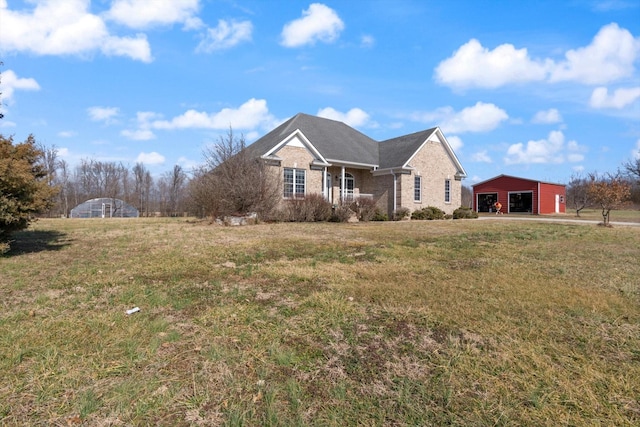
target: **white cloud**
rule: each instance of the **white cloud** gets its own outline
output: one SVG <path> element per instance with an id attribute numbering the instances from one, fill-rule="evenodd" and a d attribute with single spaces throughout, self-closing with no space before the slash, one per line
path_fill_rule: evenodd
<path id="1" fill-rule="evenodd" d="M 205 38 L 200 43 L 196 49 L 197 52 L 202 52 L 209 53 L 216 50 L 228 49 L 235 46 L 244 41 L 251 41 L 252 37 L 253 26 L 250 21 L 244 21 L 240 22 L 219 20 L 217 28 L 208 28 Z"/>
<path id="2" fill-rule="evenodd" d="M 637 8 L 639 7 L 638 3 L 632 0 L 631 1 L 619 0 L 596 0 L 592 2 L 592 10 L 599 12 L 605 12 Z"/>
<path id="3" fill-rule="evenodd" d="M 115 0 L 112 5 L 110 10 L 104 14 L 106 18 L 135 29 L 143 29 L 159 25 L 171 25 L 175 23 L 183 23 L 187 29 L 192 29 L 202 25 L 201 21 L 196 17 L 199 7 L 199 0 Z"/>
<path id="4" fill-rule="evenodd" d="M 622 88 L 615 90 L 610 96 L 606 87 L 597 87 L 592 93 L 589 103 L 591 107 L 600 109 L 605 108 L 621 109 L 634 102 L 640 98 L 640 87 L 626 88 Z"/>
<path id="5" fill-rule="evenodd" d="M 640 38 L 635 38 L 628 30 L 620 28 L 615 22 L 601 28 L 592 41 L 590 45 L 565 52 L 566 60 L 554 67 L 550 77 L 550 82 L 565 81 L 574 81 L 586 84 L 605 84 L 634 74 L 634 63 L 640 56 Z"/>
<path id="6" fill-rule="evenodd" d="M 17 124 L 15 122 L 7 120 L 6 121 L 6 118 L 1 121 L 0 122 L 0 128 L 12 128 L 17 126 Z"/>
<path id="7" fill-rule="evenodd" d="M 227 129 L 231 126 L 234 129 L 252 129 L 261 125 L 270 126 L 274 123 L 274 118 L 268 111 L 267 105 L 265 100 L 259 100 L 252 98 L 236 109 L 226 108 L 216 113 L 201 112 L 193 110 L 189 110 L 169 121 L 165 120 L 157 120 L 150 123 L 151 127 L 158 129 L 178 129 L 193 128 L 216 129 L 220 130 Z"/>
<path id="8" fill-rule="evenodd" d="M 534 59 L 530 57 L 526 48 L 517 49 L 511 44 L 502 44 L 491 50 L 485 47 L 476 39 L 472 39 L 463 45 L 450 57 L 440 62 L 435 71 L 435 79 L 440 84 L 456 88 L 478 87 L 483 88 L 496 88 L 504 85 L 537 81 L 554 82 L 569 81 L 587 84 L 604 84 L 634 75 L 634 63 L 640 56 L 640 38 L 635 38 L 628 30 L 620 28 L 617 24 L 613 23 L 601 28 L 589 45 L 567 51 L 564 56 L 564 60 L 557 62 L 550 58 Z"/>
<path id="9" fill-rule="evenodd" d="M 303 17 L 290 22 L 284 26 L 281 35 L 282 39 L 281 44 L 286 47 L 297 47 L 310 44 L 312 45 L 319 41 L 327 43 L 335 41 L 345 26 L 343 22 L 335 11 L 323 4 L 317 3 L 312 3 L 307 10 L 303 11 Z"/>
<path id="10" fill-rule="evenodd" d="M 71 154 L 70 153 L 68 148 L 60 148 L 56 149 L 56 154 L 61 157 L 67 157 Z"/>
<path id="11" fill-rule="evenodd" d="M 156 152 L 152 152 L 148 153 L 141 152 L 136 159 L 136 163 L 141 163 L 149 165 L 163 164 L 165 161 L 165 157 L 160 154 Z"/>
<path id="12" fill-rule="evenodd" d="M 436 123 L 446 133 L 485 132 L 490 131 L 498 127 L 500 123 L 508 119 L 508 114 L 502 109 L 491 103 L 477 102 L 474 106 L 465 108 L 458 112 L 454 111 L 452 107 L 443 107 L 431 112 L 415 113 L 410 116 L 412 120 L 425 123 Z"/>
<path id="13" fill-rule="evenodd" d="M 464 144 L 461 138 L 455 135 L 451 136 L 447 136 L 447 140 L 449 144 L 454 151 L 456 151 L 462 148 Z"/>
<path id="14" fill-rule="evenodd" d="M 506 164 L 545 164 L 550 163 L 557 164 L 565 162 L 565 150 L 575 151 L 583 149 L 574 141 L 570 141 L 566 148 L 564 134 L 560 131 L 551 131 L 546 139 L 534 140 L 529 140 L 526 144 L 520 143 L 512 144 L 507 151 L 507 155 L 504 159 Z M 579 153 L 573 152 L 569 152 L 572 161 L 580 161 L 583 159 L 577 160 Z"/>
<path id="15" fill-rule="evenodd" d="M 443 85 L 461 88 L 472 87 L 495 88 L 512 83 L 519 83 L 544 79 L 548 68 L 547 63 L 530 59 L 526 48 L 516 49 L 512 44 L 503 44 L 490 51 L 481 45 L 477 39 L 472 39 L 463 45 L 449 58 L 443 61 L 436 67 L 435 74 L 436 81 Z"/>
<path id="16" fill-rule="evenodd" d="M 334 120 L 340 121 L 352 127 L 360 127 L 369 124 L 370 118 L 369 114 L 359 108 L 353 108 L 345 113 L 340 112 L 330 107 L 328 107 L 318 111 L 317 116 Z"/>
<path id="17" fill-rule="evenodd" d="M 77 132 L 73 131 L 61 131 L 56 135 L 62 138 L 68 138 L 73 137 L 77 135 Z"/>
<path id="18" fill-rule="evenodd" d="M 369 35 L 365 35 L 361 36 L 361 46 L 365 48 L 370 48 L 374 46 L 375 44 L 375 39 L 373 36 Z"/>
<path id="19" fill-rule="evenodd" d="M 103 121 L 108 123 L 115 117 L 119 114 L 119 109 L 116 107 L 99 107 L 91 107 L 87 109 L 89 116 L 92 121 Z"/>
<path id="20" fill-rule="evenodd" d="M 640 159 L 640 139 L 637 140 L 635 149 L 633 149 L 631 154 L 633 159 Z"/>
<path id="21" fill-rule="evenodd" d="M 183 156 L 182 156 L 177 159 L 177 164 L 181 166 L 186 172 L 188 172 L 192 171 L 202 165 L 202 163 L 194 160 L 191 160 Z"/>
<path id="22" fill-rule="evenodd" d="M 8 104 L 12 104 L 15 90 L 40 90 L 40 87 L 36 80 L 32 78 L 21 78 L 17 76 L 15 72 L 11 70 L 2 72 L 1 80 L 2 100 Z"/>
<path id="23" fill-rule="evenodd" d="M 492 158 L 488 155 L 487 150 L 483 150 L 472 155 L 471 159 L 473 162 L 488 163 L 492 163 Z"/>
<path id="24" fill-rule="evenodd" d="M 552 109 L 537 112 L 532 119 L 532 123 L 546 124 L 550 124 L 559 123 L 563 121 L 562 117 L 557 109 L 552 108 Z"/>
<path id="25" fill-rule="evenodd" d="M 156 138 L 155 134 L 149 129 L 137 129 L 135 130 L 125 130 L 121 131 L 121 135 L 129 139 L 133 140 L 142 141 L 151 140 Z"/>
<path id="26" fill-rule="evenodd" d="M 2 20 L 0 27 L 0 50 L 12 52 L 28 52 L 38 55 L 88 55 L 98 51 L 106 55 L 124 56 L 145 62 L 152 60 L 150 47 L 145 35 L 139 33 L 134 37 L 117 37 L 110 34 L 102 18 L 88 12 L 90 2 L 86 0 L 67 0 L 63 1 L 45 0 L 37 3 L 34 9 L 26 11 L 13 11 L 8 9 L 6 1 L 0 1 L 0 13 Z"/>
<path id="27" fill-rule="evenodd" d="M 568 154 L 567 155 L 567 160 L 572 163 L 575 163 L 583 161 L 585 157 L 584 155 L 577 153 L 570 153 Z"/>

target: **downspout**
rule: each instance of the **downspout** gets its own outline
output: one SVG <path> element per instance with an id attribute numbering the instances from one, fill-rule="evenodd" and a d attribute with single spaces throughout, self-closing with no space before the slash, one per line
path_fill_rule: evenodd
<path id="1" fill-rule="evenodd" d="M 397 207 L 397 178 L 396 173 L 392 171 L 393 179 L 393 209 L 392 214 L 396 213 Z"/>
<path id="2" fill-rule="evenodd" d="M 341 171 L 341 181 L 340 185 L 341 189 L 341 203 L 344 203 L 345 185 L 345 168 L 346 167 L 342 166 Z"/>
<path id="3" fill-rule="evenodd" d="M 538 182 L 537 185 L 537 214 L 540 215 L 540 198 L 541 200 L 540 193 L 540 182 Z"/>

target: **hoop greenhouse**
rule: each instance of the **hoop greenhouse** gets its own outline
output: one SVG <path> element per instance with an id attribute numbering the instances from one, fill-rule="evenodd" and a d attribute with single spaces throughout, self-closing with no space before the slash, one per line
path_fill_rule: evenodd
<path id="1" fill-rule="evenodd" d="M 70 218 L 133 218 L 139 216 L 139 212 L 136 208 L 120 199 L 108 198 L 94 198 L 86 201 L 78 205 L 70 211 Z"/>

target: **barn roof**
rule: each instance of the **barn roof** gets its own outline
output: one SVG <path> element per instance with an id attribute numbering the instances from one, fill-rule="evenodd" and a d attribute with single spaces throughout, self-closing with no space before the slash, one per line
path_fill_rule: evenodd
<path id="1" fill-rule="evenodd" d="M 501 174 L 497 176 L 477 183 L 472 185 L 472 187 L 475 187 L 489 182 L 501 178 L 510 178 L 519 180 L 539 183 L 546 184 L 564 186 L 566 185 L 561 183 L 548 182 L 532 179 L 513 176 L 511 175 Z"/>

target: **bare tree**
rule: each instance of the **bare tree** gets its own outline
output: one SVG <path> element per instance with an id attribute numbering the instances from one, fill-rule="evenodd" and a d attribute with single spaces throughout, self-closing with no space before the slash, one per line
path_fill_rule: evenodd
<path id="1" fill-rule="evenodd" d="M 147 171 L 144 164 L 139 162 L 140 163 L 136 163 L 132 169 L 134 184 L 133 195 L 135 199 L 134 206 L 136 206 L 140 213 L 142 214 L 145 204 L 144 178 Z"/>
<path id="2" fill-rule="evenodd" d="M 216 207 L 217 205 L 215 191 L 215 183 L 211 172 L 208 167 L 200 167 L 193 170 L 192 177 L 187 186 L 187 190 L 189 197 L 189 209 L 197 216 L 203 218 L 207 216 L 216 216 Z"/>
<path id="3" fill-rule="evenodd" d="M 567 198 L 567 205 L 572 207 L 576 213 L 576 217 L 580 217 L 580 211 L 589 206 L 590 201 L 589 198 L 589 185 L 590 181 L 579 174 L 573 174 L 568 185 L 566 194 Z"/>
<path id="4" fill-rule="evenodd" d="M 204 202 L 206 197 L 207 202 L 196 207 L 211 216 L 242 215 L 254 212 L 261 218 L 267 218 L 275 208 L 280 199 L 280 192 L 277 177 L 261 159 L 253 154 L 246 146 L 244 136 L 236 137 L 230 127 L 226 136 L 219 137 L 218 143 L 204 151 L 206 167 L 196 172 L 190 189 L 193 200 Z"/>
<path id="5" fill-rule="evenodd" d="M 182 208 L 182 193 L 187 180 L 187 176 L 179 165 L 175 165 L 172 170 L 163 174 L 160 184 L 161 191 L 164 195 L 163 200 L 165 201 L 164 210 L 166 216 L 175 216 Z"/>
<path id="6" fill-rule="evenodd" d="M 629 176 L 632 181 L 631 198 L 632 201 L 637 204 L 640 204 L 640 156 L 623 164 L 625 170 Z"/>
<path id="7" fill-rule="evenodd" d="M 58 149 L 54 146 L 48 147 L 42 143 L 38 143 L 37 148 L 42 154 L 40 161 L 41 168 L 45 174 L 43 179 L 47 184 L 47 185 L 57 192 L 61 189 L 57 186 L 56 176 L 58 161 Z M 55 203 L 51 203 L 46 216 L 52 216 L 53 212 L 55 209 Z"/>
<path id="8" fill-rule="evenodd" d="M 144 197 L 143 195 L 145 211 L 146 216 L 150 216 L 150 210 L 149 205 L 150 207 L 151 194 L 153 187 L 154 182 L 150 172 L 148 170 L 144 172 L 143 179 L 143 185 Z"/>
<path id="9" fill-rule="evenodd" d="M 473 206 L 473 191 L 470 187 L 463 185 L 462 184 L 461 191 L 461 204 L 462 206 L 472 208 Z"/>
<path id="10" fill-rule="evenodd" d="M 628 174 L 632 176 L 639 182 L 640 182 L 640 156 L 638 156 L 638 157 L 623 164 L 623 166 L 628 173 Z"/>
<path id="11" fill-rule="evenodd" d="M 67 162 L 62 158 L 57 165 L 58 172 L 57 176 L 57 180 L 60 190 L 59 197 L 59 201 L 60 209 L 62 213 L 65 217 L 68 217 L 70 209 L 69 206 L 69 200 L 70 194 L 73 190 L 73 186 L 71 184 L 69 166 Z"/>
<path id="12" fill-rule="evenodd" d="M 618 174 L 614 175 L 608 174 L 600 176 L 595 173 L 589 174 L 588 193 L 588 197 L 592 200 L 594 204 L 600 207 L 602 211 L 603 221 L 603 225 L 610 226 L 610 214 L 611 210 L 615 210 L 621 208 L 629 200 L 631 185 Z"/>

